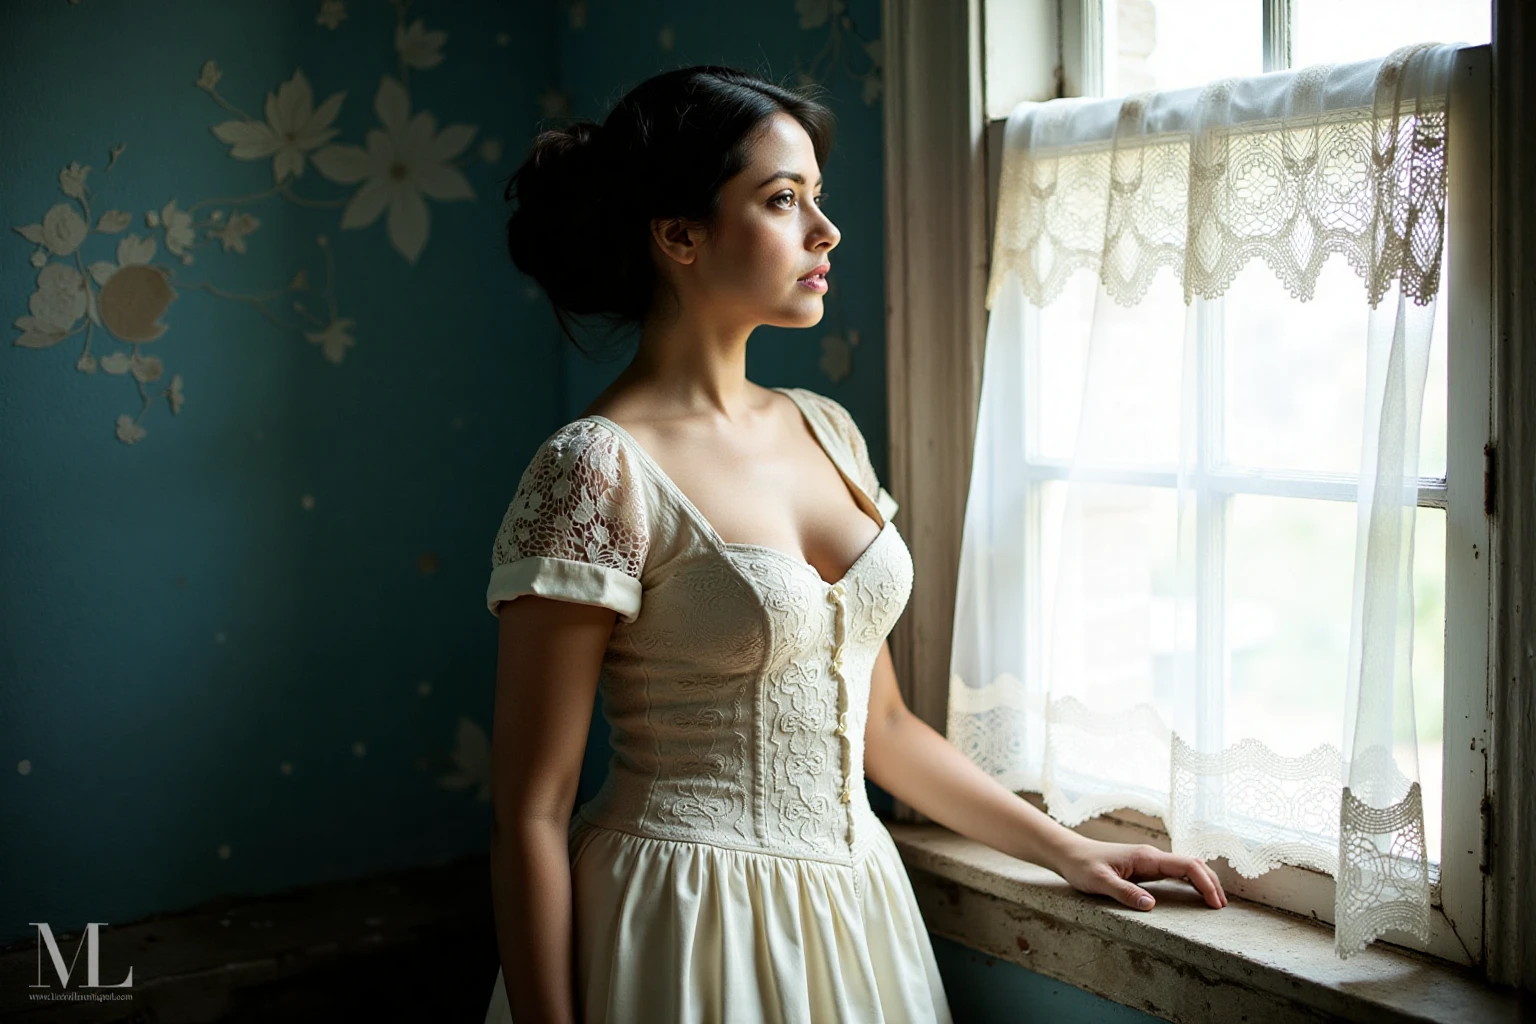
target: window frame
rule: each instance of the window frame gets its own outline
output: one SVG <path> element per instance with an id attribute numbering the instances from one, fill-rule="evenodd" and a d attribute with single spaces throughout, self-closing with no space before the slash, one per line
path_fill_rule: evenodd
<path id="1" fill-rule="evenodd" d="M 1448 422 L 1446 477 L 1421 480 L 1420 504 L 1446 510 L 1446 607 L 1440 872 L 1432 890 L 1431 938 L 1427 944 L 1399 931 L 1388 931 L 1380 939 L 1465 965 L 1481 963 L 1488 863 L 1488 738 L 1494 647 L 1491 510 L 1487 476 L 1492 459 L 1494 377 L 1490 126 L 1492 89 L 1491 45 L 1462 48 L 1450 92 L 1451 116 L 1459 130 L 1449 133 L 1447 255 L 1441 301 L 1447 302 Z M 1106 34 L 1103 0 L 985 0 L 984 48 L 989 55 L 1002 48 L 995 32 L 1053 34 L 1059 43 L 1055 66 L 1048 71 L 1025 60 L 1000 65 L 1003 74 L 982 77 L 986 159 L 986 251 L 990 265 L 1006 116 L 993 116 L 1020 100 L 1095 94 L 1103 81 Z M 1229 893 L 1332 924 L 1335 886 L 1332 876 L 1309 868 L 1284 865 L 1254 879 L 1243 878 L 1219 859 L 1212 861 Z M 1097 839 L 1169 846 L 1168 834 L 1159 818 L 1125 808 L 1081 824 L 1076 830 Z M 1262 51 L 1266 71 L 1289 65 L 1290 0 L 1249 0 L 1263 5 Z M 1039 792 L 1023 792 L 1024 797 L 1044 809 Z M 1220 318 L 1219 299 L 1202 316 Z M 994 103 L 994 87 L 1009 98 Z"/>

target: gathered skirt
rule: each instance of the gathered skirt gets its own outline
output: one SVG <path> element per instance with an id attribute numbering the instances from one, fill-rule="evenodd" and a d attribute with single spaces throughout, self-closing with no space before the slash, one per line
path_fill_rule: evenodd
<path id="1" fill-rule="evenodd" d="M 715 1024 L 864 1024 L 950 1024 L 951 1017 L 931 943 L 899 852 L 882 822 L 867 855 L 857 866 L 641 836 L 597 825 L 577 815 L 570 834 L 579 1009 L 584 1024 Z M 499 970 L 485 1024 L 508 1024 L 513 1021 Z"/>

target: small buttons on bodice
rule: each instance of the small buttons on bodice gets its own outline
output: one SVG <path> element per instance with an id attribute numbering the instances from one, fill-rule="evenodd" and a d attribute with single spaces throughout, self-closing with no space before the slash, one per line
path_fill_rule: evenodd
<path id="1" fill-rule="evenodd" d="M 848 688 L 843 674 L 846 631 L 846 607 L 844 603 L 845 591 L 844 584 L 841 580 L 829 587 L 826 598 L 834 607 L 834 635 L 829 670 L 838 681 L 839 693 L 839 708 L 835 733 L 844 740 L 843 749 L 843 783 L 839 796 L 840 803 L 851 805 L 853 799 L 852 742 L 849 732 Z M 854 842 L 854 816 L 850 805 L 847 834 L 847 841 L 851 847 Z"/>

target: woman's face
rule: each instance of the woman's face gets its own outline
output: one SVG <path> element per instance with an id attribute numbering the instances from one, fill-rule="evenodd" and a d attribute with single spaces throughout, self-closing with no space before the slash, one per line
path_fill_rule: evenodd
<path id="1" fill-rule="evenodd" d="M 668 227 L 661 247 L 677 262 L 670 269 L 686 315 L 697 314 L 725 328 L 765 324 L 788 327 L 810 327 L 822 320 L 824 287 L 814 288 L 798 280 L 831 261 L 828 255 L 840 240 L 840 232 L 821 210 L 821 174 L 809 134 L 791 115 L 777 112 L 764 123 L 752 147 L 749 165 L 722 187 L 718 220 L 707 232 L 683 232 L 682 227 Z"/>

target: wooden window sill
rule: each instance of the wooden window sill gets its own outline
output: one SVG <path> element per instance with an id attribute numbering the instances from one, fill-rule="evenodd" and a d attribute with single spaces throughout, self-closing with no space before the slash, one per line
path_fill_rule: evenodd
<path id="1" fill-rule="evenodd" d="M 1145 882 L 1159 901 L 1153 912 L 1138 912 L 1102 897 L 1079 893 L 1053 872 L 1009 856 L 937 825 L 889 822 L 888 826 L 907 867 L 928 928 L 934 933 L 1114 1001 L 1175 1022 L 1286 1021 L 1475 1021 L 1491 1024 L 1521 1020 L 1521 999 L 1513 990 L 1488 985 L 1466 968 L 1378 942 L 1346 961 L 1335 955 L 1331 926 L 1234 897 L 1220 910 L 1209 909 L 1187 882 Z"/>

